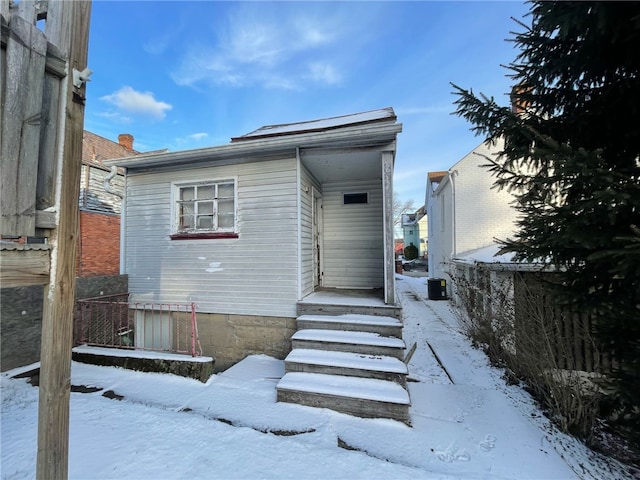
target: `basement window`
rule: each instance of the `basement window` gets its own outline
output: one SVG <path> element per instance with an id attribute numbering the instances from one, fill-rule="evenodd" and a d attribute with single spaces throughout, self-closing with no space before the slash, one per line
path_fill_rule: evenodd
<path id="1" fill-rule="evenodd" d="M 352 204 L 368 204 L 368 193 L 364 192 L 365 193 L 347 193 L 343 194 L 343 205 Z"/>

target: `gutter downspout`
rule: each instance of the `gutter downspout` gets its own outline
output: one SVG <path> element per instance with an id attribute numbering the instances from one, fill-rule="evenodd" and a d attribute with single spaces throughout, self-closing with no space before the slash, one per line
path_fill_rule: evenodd
<path id="1" fill-rule="evenodd" d="M 110 182 L 117 174 L 118 170 L 118 166 L 112 166 L 109 174 L 105 178 L 103 182 L 103 186 L 106 192 L 116 196 L 122 200 L 121 204 L 120 221 L 120 236 L 119 240 L 120 244 L 120 259 L 119 257 L 120 266 L 119 270 L 121 275 L 126 274 L 125 269 L 125 241 L 124 239 L 125 235 L 126 217 L 124 213 L 126 209 L 126 202 L 124 194 L 116 191 L 113 187 Z M 125 184 L 124 188 L 126 192 L 126 185 L 127 179 L 125 174 L 124 180 Z"/>
<path id="2" fill-rule="evenodd" d="M 103 186 L 106 192 L 117 196 L 122 199 L 124 199 L 124 195 L 116 191 L 112 186 L 110 182 L 117 174 L 117 166 L 112 166 L 109 174 L 105 178 L 103 182 Z"/>
<path id="3" fill-rule="evenodd" d="M 452 229 L 452 249 L 450 257 L 452 260 L 457 254 L 456 226 L 456 199 L 455 178 L 458 174 L 458 170 L 453 170 L 450 175 L 450 179 L 452 188 L 452 204 L 451 208 L 452 214 L 452 223 L 451 221 Z"/>

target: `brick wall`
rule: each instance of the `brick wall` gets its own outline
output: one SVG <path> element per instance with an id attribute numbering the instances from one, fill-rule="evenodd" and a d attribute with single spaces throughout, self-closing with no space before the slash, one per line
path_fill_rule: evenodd
<path id="1" fill-rule="evenodd" d="M 497 152 L 503 150 L 503 144 L 501 140 L 494 146 L 480 145 L 471 153 L 453 167 L 456 171 L 454 179 L 455 187 L 455 243 L 454 249 L 457 254 L 495 244 L 495 238 L 503 240 L 514 235 L 517 212 L 513 207 L 514 196 L 505 189 L 501 190 L 492 188 L 496 179 L 485 166 L 488 162 L 486 157 L 495 158 Z"/>
<path id="2" fill-rule="evenodd" d="M 119 263 L 120 259 L 120 215 L 80 211 L 80 227 L 81 233 L 77 253 L 76 276 L 85 277 L 97 275 L 118 275 L 120 271 Z"/>

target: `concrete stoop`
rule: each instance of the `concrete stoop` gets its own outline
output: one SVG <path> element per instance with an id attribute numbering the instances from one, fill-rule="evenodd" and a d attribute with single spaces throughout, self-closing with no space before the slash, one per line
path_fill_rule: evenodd
<path id="1" fill-rule="evenodd" d="M 321 315 L 302 315 L 298 317 L 296 321 L 298 330 L 309 329 L 319 329 L 349 331 L 359 331 L 377 333 L 383 336 L 391 337 L 402 338 L 402 325 L 401 321 L 395 318 L 382 316 L 375 316 L 356 314 L 348 314 L 339 316 Z"/>
<path id="2" fill-rule="evenodd" d="M 405 345 L 403 340 L 393 337 L 385 337 L 376 333 L 368 332 L 345 331 L 313 329 L 307 329 L 303 330 L 298 330 L 291 338 L 292 349 L 302 348 L 349 352 L 372 355 L 381 355 L 394 357 L 399 359 L 403 358 Z"/>
<path id="3" fill-rule="evenodd" d="M 406 386 L 407 368 L 403 360 L 405 345 L 402 339 L 402 324 L 398 318 L 357 314 L 333 315 L 301 315 L 297 320 L 297 331 L 292 337 L 292 350 L 285 360 L 285 374 L 277 386 L 277 400 L 314 407 L 327 408 L 344 413 L 367 418 L 389 418 L 409 424 L 409 411 L 410 401 Z"/>
<path id="4" fill-rule="evenodd" d="M 113 348 L 79 346 L 72 349 L 72 359 L 77 362 L 102 366 L 114 366 L 136 371 L 169 373 L 198 380 L 204 383 L 212 376 L 215 361 L 213 357 L 202 356 L 194 357 L 188 355 L 158 352 L 148 352 L 137 350 L 128 350 Z"/>
<path id="5" fill-rule="evenodd" d="M 408 424 L 410 400 L 407 391 L 397 383 L 389 381 L 356 377 L 298 372 L 288 372 L 281 380 L 278 385 L 278 401 L 293 403 L 314 407 L 327 408 L 343 413 L 366 418 L 388 418 L 400 421 Z"/>

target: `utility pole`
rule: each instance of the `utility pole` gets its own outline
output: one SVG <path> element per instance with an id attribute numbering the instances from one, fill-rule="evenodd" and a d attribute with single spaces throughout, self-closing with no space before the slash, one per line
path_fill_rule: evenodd
<path id="1" fill-rule="evenodd" d="M 49 284 L 45 286 L 44 292 L 38 421 L 38 438 L 36 478 L 40 480 L 59 480 L 68 478 L 70 377 L 71 371 L 71 353 L 73 342 L 73 322 L 75 299 L 75 269 L 77 240 L 79 229 L 79 213 L 78 200 L 80 184 L 85 97 L 85 87 L 79 72 L 85 72 L 87 64 L 91 0 L 59 1 L 50 0 L 47 7 L 46 39 L 68 56 L 66 74 L 60 83 L 57 145 L 57 183 L 55 200 L 56 224 L 49 240 L 51 247 L 51 264 Z"/>

